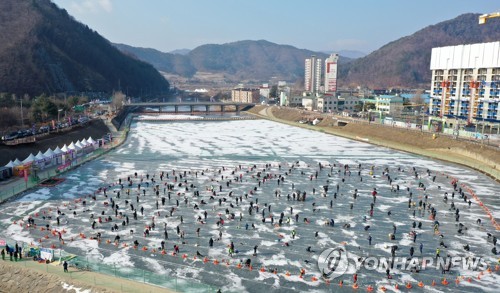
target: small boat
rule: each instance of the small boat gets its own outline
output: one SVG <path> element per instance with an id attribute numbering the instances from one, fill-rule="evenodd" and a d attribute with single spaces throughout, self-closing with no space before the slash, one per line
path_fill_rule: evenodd
<path id="1" fill-rule="evenodd" d="M 47 179 L 42 181 L 39 185 L 43 187 L 53 187 L 65 181 L 65 178 L 49 178 Z"/>

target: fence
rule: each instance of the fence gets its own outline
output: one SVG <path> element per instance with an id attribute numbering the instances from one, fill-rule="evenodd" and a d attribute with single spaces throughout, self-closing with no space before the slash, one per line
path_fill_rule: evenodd
<path id="1" fill-rule="evenodd" d="M 39 249 L 36 247 L 24 244 L 22 259 L 17 258 L 12 262 L 24 267 L 60 276 L 65 276 L 89 285 L 99 286 L 122 292 L 147 292 L 141 284 L 147 284 L 169 289 L 180 292 L 215 292 L 219 289 L 197 281 L 156 273 L 146 269 L 125 267 L 114 265 L 105 264 L 96 260 L 91 260 L 87 257 L 71 255 L 62 250 L 54 254 L 54 261 L 48 264 L 42 262 L 34 261 L 31 255 L 27 255 L 31 248 Z M 69 263 L 68 273 L 64 272 L 62 264 L 65 260 Z M 11 247 L 15 246 L 16 241 L 6 240 L 6 244 Z M 122 279 L 133 281 L 124 285 Z M 10 256 L 6 255 L 5 261 L 9 261 Z"/>
<path id="2" fill-rule="evenodd" d="M 57 169 L 60 166 L 52 166 L 47 169 L 43 170 L 39 170 L 29 176 L 27 181 L 21 180 L 23 179 L 18 179 L 12 183 L 1 187 L 0 192 L 0 202 L 4 201 L 15 195 L 25 191 L 36 186 L 44 180 L 60 175 L 60 173 L 70 170 L 84 163 L 94 159 L 98 157 L 104 153 L 108 151 L 108 149 L 99 148 L 91 153 L 85 155 L 80 157 L 76 157 L 69 166 L 62 170 Z"/>
<path id="3" fill-rule="evenodd" d="M 124 268 L 119 266 L 100 263 L 89 261 L 88 257 L 76 257 L 69 262 L 74 263 L 78 263 L 78 266 L 88 266 L 92 272 L 113 276 L 119 278 L 131 280 L 142 283 L 152 284 L 160 287 L 167 288 L 177 291 L 184 292 L 215 292 L 218 290 L 211 286 L 192 280 L 185 279 L 152 272 L 148 270 L 136 268 Z"/>
<path id="4" fill-rule="evenodd" d="M 499 139 L 491 139 L 496 136 L 493 134 L 482 134 L 478 132 L 473 132 L 461 130 L 455 133 L 453 129 L 446 128 L 441 132 L 436 132 L 429 128 L 425 125 L 418 127 L 418 124 L 389 120 L 385 119 L 381 121 L 369 121 L 365 119 L 355 118 L 350 117 L 338 116 L 333 115 L 332 118 L 346 121 L 350 123 L 356 123 L 369 124 L 372 126 L 391 127 L 395 127 L 401 129 L 405 129 L 409 131 L 417 132 L 434 133 L 456 139 L 468 142 L 485 145 L 498 149 L 500 147 L 500 143 Z M 328 117 L 328 114 L 323 114 L 324 117 Z"/>

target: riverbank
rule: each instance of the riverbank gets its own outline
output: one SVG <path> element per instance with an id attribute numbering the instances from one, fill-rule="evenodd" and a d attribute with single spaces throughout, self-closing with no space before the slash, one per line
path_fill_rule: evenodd
<path id="1" fill-rule="evenodd" d="M 355 140 L 404 151 L 424 156 L 467 166 L 477 170 L 491 177 L 497 181 L 500 181 L 500 151 L 491 147 L 461 140 L 457 140 L 443 136 L 438 136 L 435 140 L 430 133 L 410 131 L 398 128 L 372 124 L 358 123 L 350 123 L 345 126 L 331 126 L 334 124 L 331 118 L 324 119 L 322 122 L 315 126 L 295 122 L 304 116 L 299 109 L 261 106 L 256 106 L 248 112 L 257 116 L 279 122 L 295 126 L 323 132 Z"/>
<path id="2" fill-rule="evenodd" d="M 70 131 L 59 134 L 58 133 L 50 134 L 44 139 L 31 144 L 25 144 L 13 146 L 0 145 L 0 166 L 6 165 L 11 160 L 15 160 L 17 157 L 20 161 L 26 159 L 32 152 L 35 156 L 39 151 L 45 152 L 49 148 L 54 149 L 58 146 L 62 147 L 65 144 L 69 145 L 72 142 L 83 139 L 87 139 L 91 137 L 96 140 L 102 137 L 111 131 L 103 120 L 99 119 L 96 119 L 84 126 L 75 128 Z"/>
<path id="3" fill-rule="evenodd" d="M 69 268 L 68 274 L 64 272 L 62 266 L 55 266 L 51 264 L 42 264 L 28 260 L 13 262 L 0 260 L 0 279 L 1 283 L 0 288 L 0 292 L 104 292 L 175 292 L 171 290 L 151 285 L 98 273 L 85 271 L 79 271 L 73 268 Z"/>
<path id="4" fill-rule="evenodd" d="M 76 137 L 92 134 L 95 131 L 107 133 L 111 133 L 113 139 L 111 143 L 99 148 L 90 154 L 76 159 L 72 161 L 71 166 L 62 171 L 67 172 L 99 157 L 122 144 L 127 137 L 128 129 L 131 119 L 130 115 L 129 115 L 123 119 L 124 124 L 121 131 L 117 130 L 110 120 L 97 120 L 97 125 L 94 127 L 87 127 L 80 131 L 72 134 L 72 137 Z M 58 166 L 53 166 L 37 173 L 38 179 L 25 181 L 22 178 L 14 177 L 6 181 L 0 182 L 0 202 L 9 200 L 35 187 L 44 180 L 59 176 L 63 173 L 58 168 Z M 71 137 L 57 136 L 50 141 L 44 143 L 59 143 L 49 147 L 54 148 L 61 145 L 60 143 Z M 31 153 L 36 154 L 39 150 L 27 147 L 27 151 L 32 151 Z"/>

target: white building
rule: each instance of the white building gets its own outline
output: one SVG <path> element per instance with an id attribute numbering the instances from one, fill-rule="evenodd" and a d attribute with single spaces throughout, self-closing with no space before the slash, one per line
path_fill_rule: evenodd
<path id="1" fill-rule="evenodd" d="M 317 110 L 323 112 L 328 113 L 337 112 L 340 110 L 339 105 L 339 99 L 335 95 L 327 93 L 318 98 L 317 105 Z"/>
<path id="2" fill-rule="evenodd" d="M 324 88 L 325 92 L 335 93 L 337 89 L 337 65 L 339 57 L 339 55 L 335 53 L 334 53 L 330 55 L 330 57 L 325 60 L 325 73 Z"/>
<path id="3" fill-rule="evenodd" d="M 375 97 L 375 106 L 377 111 L 392 115 L 397 114 L 401 114 L 402 111 L 404 106 L 404 100 L 403 98 L 399 96 L 387 95 L 380 95 Z"/>
<path id="4" fill-rule="evenodd" d="M 429 109 L 431 113 L 442 116 L 457 116 L 472 121 L 474 118 L 500 120 L 498 108 L 500 101 L 500 41 L 495 42 L 432 48 L 430 68 L 432 72 L 432 83 Z"/>
<path id="5" fill-rule="evenodd" d="M 263 85 L 259 88 L 260 102 L 263 103 L 267 103 L 269 102 L 270 94 L 270 88 L 268 84 L 267 83 L 265 84 L 261 84 Z"/>
<path id="6" fill-rule="evenodd" d="M 326 113 L 338 113 L 343 111 L 354 112 L 356 111 L 356 105 L 360 104 L 361 102 L 359 98 L 355 96 L 349 96 L 339 97 L 334 95 L 330 93 L 326 93 L 317 97 L 311 96 L 303 97 L 302 105 L 307 108 L 306 105 L 314 110 Z"/>
<path id="7" fill-rule="evenodd" d="M 314 96 L 306 96 L 302 97 L 302 107 L 307 110 L 310 111 L 316 110 L 317 108 L 317 104 L 318 98 Z"/>
<path id="8" fill-rule="evenodd" d="M 305 91 L 315 93 L 320 91 L 321 84 L 322 64 L 322 60 L 313 55 L 305 60 L 305 81 L 304 83 L 305 87 Z"/>
<path id="9" fill-rule="evenodd" d="M 289 105 L 288 96 L 286 93 L 287 92 L 280 92 L 280 106 L 287 106 Z"/>

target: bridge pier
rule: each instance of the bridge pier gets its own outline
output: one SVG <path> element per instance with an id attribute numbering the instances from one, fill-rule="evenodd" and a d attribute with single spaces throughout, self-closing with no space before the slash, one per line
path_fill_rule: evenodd
<path id="1" fill-rule="evenodd" d="M 155 102 L 150 102 L 146 103 L 132 103 L 124 105 L 125 108 L 130 108 L 135 111 L 138 109 L 148 112 L 143 108 L 147 107 L 154 108 L 152 109 L 158 108 L 158 113 L 180 113 L 180 107 L 189 107 L 191 113 L 196 113 L 197 107 L 201 108 L 205 107 L 206 114 L 209 114 L 212 109 L 215 113 L 219 107 L 220 113 L 223 114 L 227 111 L 230 112 L 234 111 L 233 107 L 237 113 L 243 110 L 251 104 L 247 103 L 227 102 L 194 102 L 190 103 L 184 102 L 175 103 L 165 102 L 161 103 Z"/>

